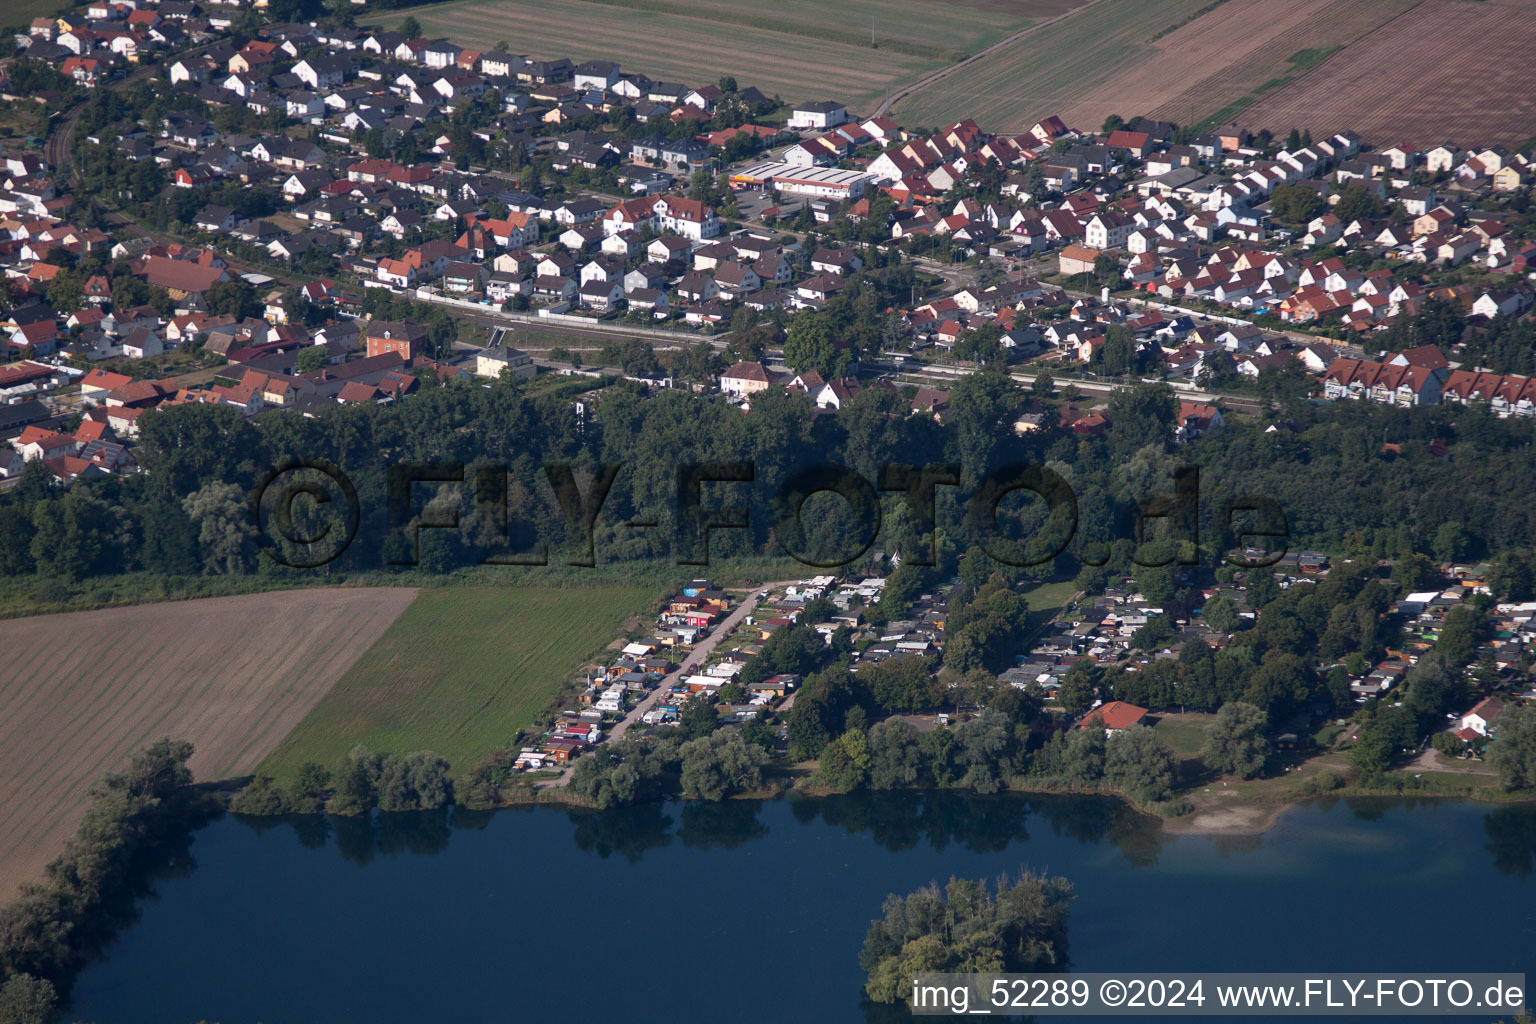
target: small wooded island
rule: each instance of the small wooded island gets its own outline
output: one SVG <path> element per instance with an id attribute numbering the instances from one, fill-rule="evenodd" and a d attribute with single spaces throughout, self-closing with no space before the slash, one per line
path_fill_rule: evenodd
<path id="1" fill-rule="evenodd" d="M 859 960 L 867 978 L 866 993 L 875 1003 L 895 1003 L 908 997 L 914 976 L 925 973 L 1023 973 L 1066 968 L 1066 922 L 1069 905 L 1074 896 L 1071 882 L 1060 876 L 1049 877 L 1025 870 L 1014 880 L 1000 877 L 993 892 L 985 880 L 951 879 L 943 889 L 932 883 L 903 897 L 892 893 L 883 904 L 884 917 L 871 922 Z"/>

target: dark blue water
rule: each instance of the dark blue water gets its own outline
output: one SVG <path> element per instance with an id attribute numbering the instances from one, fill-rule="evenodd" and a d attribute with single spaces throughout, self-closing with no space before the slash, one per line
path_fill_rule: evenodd
<path id="1" fill-rule="evenodd" d="M 1068 931 L 1073 968 L 1097 971 L 1524 971 L 1536 940 L 1536 807 L 1495 808 L 1445 801 L 1347 801 L 1294 808 L 1266 835 L 1233 839 L 1168 836 L 1115 801 L 1087 798 L 902 794 L 840 799 L 648 806 L 601 814 L 536 808 L 485 815 L 392 816 L 370 823 L 311 819 L 272 825 L 225 817 L 196 834 L 194 871 L 159 883 L 135 925 L 78 980 L 68 1020 L 162 1024 L 207 1020 L 230 1024 L 364 1021 L 375 1024 L 533 1020 L 818 1022 L 865 1020 L 856 953 L 885 896 L 951 876 L 992 876 L 1025 866 L 1067 876 L 1077 888 Z"/>

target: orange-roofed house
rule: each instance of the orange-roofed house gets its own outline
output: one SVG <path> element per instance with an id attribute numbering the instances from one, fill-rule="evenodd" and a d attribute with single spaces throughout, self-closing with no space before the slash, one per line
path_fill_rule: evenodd
<path id="1" fill-rule="evenodd" d="M 26 461 L 45 460 L 62 456 L 75 454 L 78 444 L 74 436 L 35 426 L 28 426 L 12 441 L 12 445 Z"/>
<path id="2" fill-rule="evenodd" d="M 1092 273 L 1100 251 L 1079 245 L 1066 245 L 1058 254 L 1060 273 L 1068 276 L 1086 273 Z"/>
<path id="3" fill-rule="evenodd" d="M 720 390 L 727 394 L 743 397 L 768 389 L 773 381 L 773 377 L 761 362 L 737 362 L 720 376 Z"/>
<path id="4" fill-rule="evenodd" d="M 701 201 L 677 196 L 668 196 L 658 199 L 653 208 L 657 228 L 662 231 L 669 231 L 697 241 L 711 238 L 719 233 L 720 223 L 714 209 Z"/>
<path id="5" fill-rule="evenodd" d="M 1147 713 L 1147 709 L 1119 701 L 1111 701 L 1089 712 L 1078 724 L 1079 729 L 1103 728 L 1109 736 L 1139 724 Z"/>
<path id="6" fill-rule="evenodd" d="M 337 402 L 345 404 L 356 404 L 372 402 L 376 402 L 380 396 L 378 389 L 373 385 L 352 381 L 344 384 L 337 395 Z"/>
<path id="7" fill-rule="evenodd" d="M 106 472 L 94 462 L 72 455 L 65 455 L 44 460 L 45 466 L 60 483 L 68 483 L 85 474 L 100 474 Z"/>
<path id="8" fill-rule="evenodd" d="M 1185 401 L 1180 401 L 1176 419 L 1178 435 L 1181 440 L 1189 440 L 1225 425 L 1220 409 L 1214 405 Z"/>
<path id="9" fill-rule="evenodd" d="M 1440 404 L 1445 381 L 1441 371 L 1422 366 L 1386 364 L 1374 361 L 1339 358 L 1330 365 L 1323 378 L 1325 397 L 1330 400 L 1345 398 L 1356 400 L 1363 399 L 1402 407 Z"/>
<path id="10" fill-rule="evenodd" d="M 105 439 L 109 436 L 110 430 L 105 422 L 86 419 L 81 422 L 75 433 L 76 440 L 84 444 Z"/>

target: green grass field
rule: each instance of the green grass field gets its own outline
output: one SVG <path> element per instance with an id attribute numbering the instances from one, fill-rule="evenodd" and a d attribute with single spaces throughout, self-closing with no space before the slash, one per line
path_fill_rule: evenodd
<path id="1" fill-rule="evenodd" d="M 7 0 L 0 8 L 0 27 L 25 29 L 33 19 L 40 17 L 53 17 L 75 5 L 68 0 Z"/>
<path id="2" fill-rule="evenodd" d="M 1029 606 L 1028 625 L 1027 630 L 1031 638 L 1037 636 L 1040 632 L 1072 597 L 1079 590 L 1072 581 L 1039 584 L 1021 591 Z"/>
<path id="3" fill-rule="evenodd" d="M 1154 729 L 1181 757 L 1190 758 L 1198 756 L 1203 746 L 1206 732 L 1215 716 L 1211 714 L 1190 712 L 1181 714 L 1167 713 L 1159 715 Z"/>
<path id="4" fill-rule="evenodd" d="M 1039 612 L 1054 615 L 1079 589 L 1071 580 L 1059 582 L 1045 583 L 1026 588 L 1021 592 L 1028 602 L 1032 614 Z"/>
<path id="5" fill-rule="evenodd" d="M 563 681 L 615 638 L 624 620 L 648 612 L 657 595 L 651 588 L 614 585 L 588 588 L 426 588 L 261 765 L 260 772 L 289 779 L 306 760 L 330 766 L 359 743 L 376 752 L 406 753 L 429 748 L 449 760 L 457 774 L 487 753 L 510 742 L 558 692 Z"/>
<path id="6" fill-rule="evenodd" d="M 861 114 L 869 111 L 887 90 L 995 42 L 1029 24 L 1075 6 L 1081 0 L 991 0 L 946 4 L 939 19 L 925 0 L 845 0 L 832 11 L 818 0 L 785 0 L 768 8 L 729 0 L 566 0 L 555 17 L 541 0 L 454 0 L 390 13 L 391 28 L 408 15 L 416 18 L 427 36 L 445 36 L 462 45 L 491 49 L 500 40 L 513 52 L 544 58 L 565 56 L 575 61 L 610 59 L 653 78 L 700 86 L 726 75 L 790 102 L 835 98 Z"/>

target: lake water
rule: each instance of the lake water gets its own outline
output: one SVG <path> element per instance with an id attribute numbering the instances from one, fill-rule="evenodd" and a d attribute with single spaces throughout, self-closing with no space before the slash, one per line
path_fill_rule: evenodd
<path id="1" fill-rule="evenodd" d="M 68 1019 L 111 1024 L 358 1022 L 401 1024 L 559 1020 L 810 1022 L 888 1020 L 892 1015 L 862 1005 L 857 950 L 885 895 L 951 876 L 993 876 L 1027 867 L 1067 876 L 1077 888 L 1069 926 L 1071 966 L 1084 971 L 1522 971 L 1536 965 L 1536 807 L 1493 808 L 1449 801 L 1353 800 L 1295 807 L 1268 834 L 1240 838 L 1172 837 L 1107 798 L 945 794 L 640 806 L 602 814 L 541 807 L 482 814 L 385 816 L 373 822 L 304 819 L 276 824 L 225 817 L 198 832 L 190 850 L 196 869 L 159 881 L 136 922 L 77 982 Z"/>

